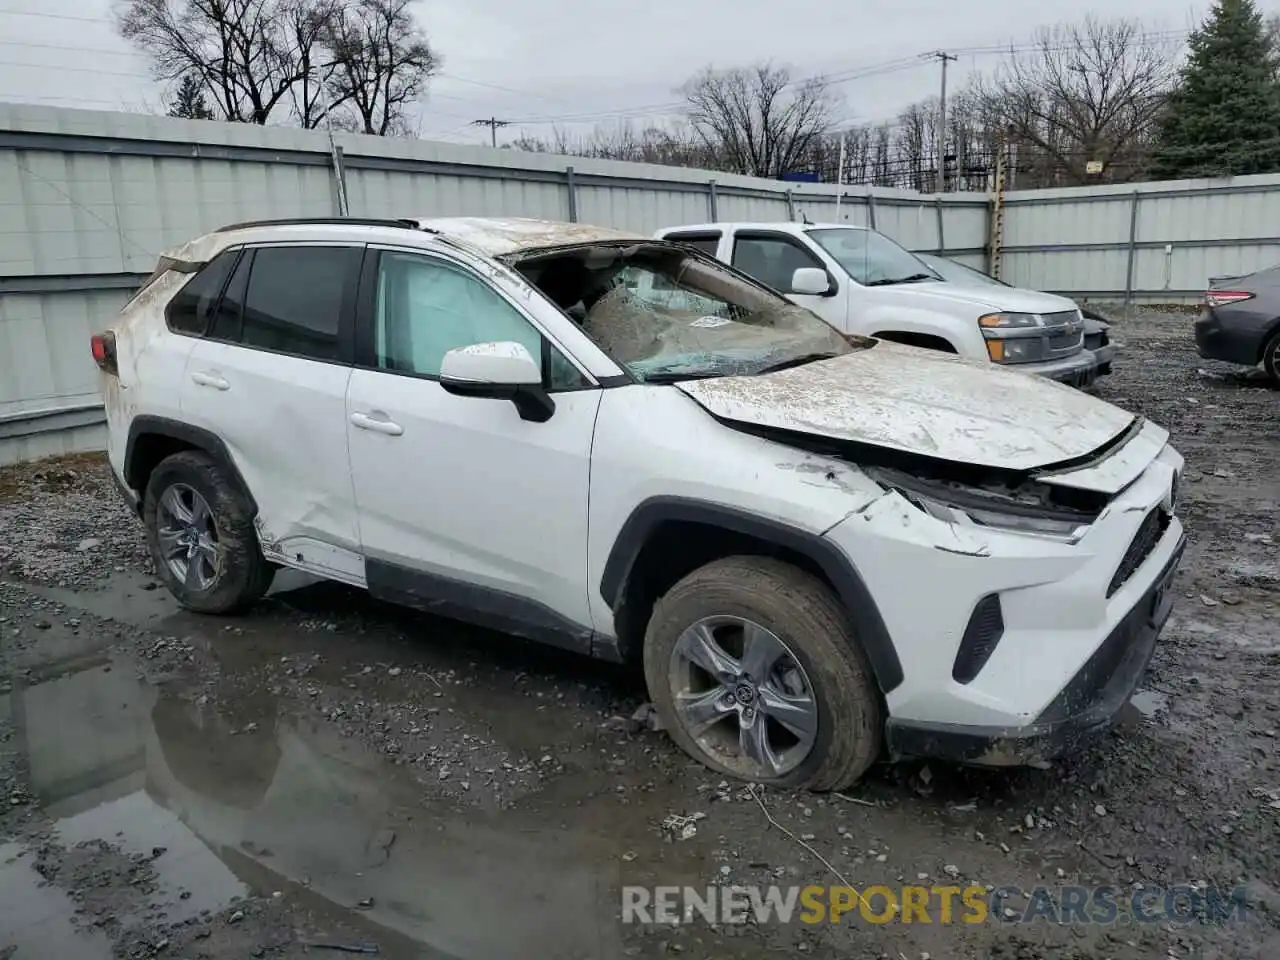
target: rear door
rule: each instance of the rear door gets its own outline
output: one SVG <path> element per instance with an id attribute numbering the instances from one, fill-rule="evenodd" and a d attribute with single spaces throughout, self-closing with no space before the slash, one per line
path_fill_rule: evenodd
<path id="1" fill-rule="evenodd" d="M 266 555 L 341 581 L 364 584 L 346 442 L 346 393 L 350 377 L 354 292 L 364 248 L 359 246 L 315 243 L 250 247 L 242 250 L 204 337 L 197 342 L 188 359 L 182 397 L 182 416 L 187 422 L 210 430 L 224 441 L 259 507 L 258 526 Z"/>

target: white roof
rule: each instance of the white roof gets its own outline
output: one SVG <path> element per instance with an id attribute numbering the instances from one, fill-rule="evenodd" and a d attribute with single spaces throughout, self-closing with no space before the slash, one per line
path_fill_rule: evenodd
<path id="1" fill-rule="evenodd" d="M 482 218 L 456 217 L 452 218 L 422 218 L 417 221 L 422 228 L 438 232 L 445 236 L 467 244 L 491 256 L 501 256 L 521 251 L 603 241 L 642 241 L 650 238 L 638 233 L 584 224 L 525 218 Z"/>

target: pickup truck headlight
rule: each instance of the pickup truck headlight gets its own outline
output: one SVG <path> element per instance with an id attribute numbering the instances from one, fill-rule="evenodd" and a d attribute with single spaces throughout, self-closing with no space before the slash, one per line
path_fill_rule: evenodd
<path id="1" fill-rule="evenodd" d="M 1043 335 L 1043 321 L 1040 315 L 1027 313 L 992 313 L 979 317 L 978 323 L 982 330 L 989 357 L 993 362 L 1004 364 L 1034 362 L 1046 359 L 1046 341 Z"/>

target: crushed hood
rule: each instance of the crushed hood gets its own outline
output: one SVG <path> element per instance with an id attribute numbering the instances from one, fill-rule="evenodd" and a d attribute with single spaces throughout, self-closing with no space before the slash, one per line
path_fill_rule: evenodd
<path id="1" fill-rule="evenodd" d="M 715 417 L 734 422 L 866 444 L 960 463 L 1024 471 L 1085 457 L 1119 436 L 1134 423 L 1134 415 L 1079 391 L 1045 379 L 946 354 L 879 341 L 871 348 L 771 374 L 683 381 L 676 385 Z"/>

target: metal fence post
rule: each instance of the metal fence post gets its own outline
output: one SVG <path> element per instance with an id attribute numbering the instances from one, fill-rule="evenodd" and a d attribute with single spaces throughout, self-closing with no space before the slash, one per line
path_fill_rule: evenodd
<path id="1" fill-rule="evenodd" d="M 718 201 L 716 183 L 715 179 L 708 180 L 708 195 L 710 222 L 718 222 Z"/>
<path id="2" fill-rule="evenodd" d="M 875 198 L 869 186 L 865 199 L 868 213 L 868 225 L 873 230 L 877 229 L 877 214 Z"/>
<path id="3" fill-rule="evenodd" d="M 349 208 L 343 148 L 334 142 L 330 135 L 332 169 L 339 216 L 349 216 Z"/>
<path id="4" fill-rule="evenodd" d="M 1125 290 L 1124 305 L 1127 313 L 1132 301 L 1137 229 L 1140 200 L 1140 193 L 1136 190 L 1132 193 L 1130 222 L 1127 257 Z"/>
<path id="5" fill-rule="evenodd" d="M 578 222 L 578 215 L 574 166 L 568 165 L 565 170 L 568 205 L 568 214 L 570 222 Z"/>
<path id="6" fill-rule="evenodd" d="M 944 211 L 941 196 L 936 196 L 935 203 L 938 245 L 938 256 L 946 256 L 946 247 L 944 227 Z"/>
<path id="7" fill-rule="evenodd" d="M 794 222 L 796 218 L 796 211 L 793 191 L 789 189 L 785 193 L 788 212 L 788 220 Z"/>

